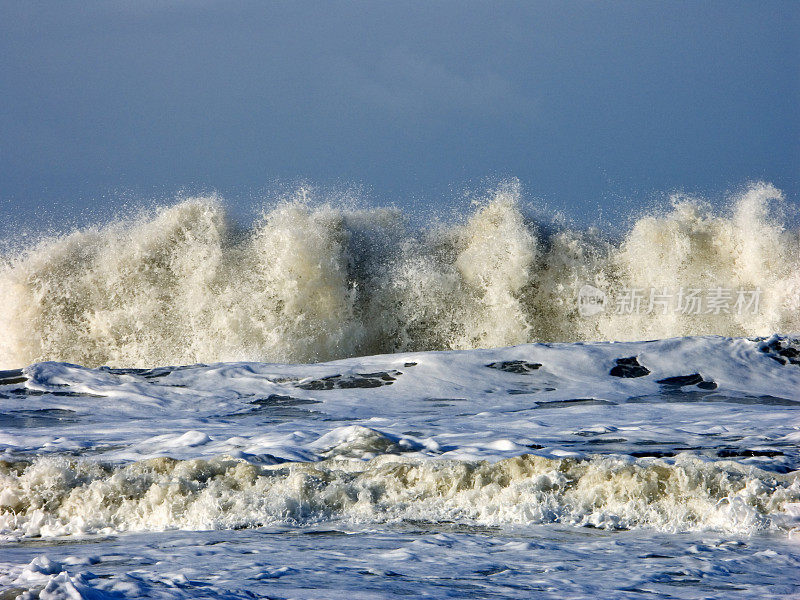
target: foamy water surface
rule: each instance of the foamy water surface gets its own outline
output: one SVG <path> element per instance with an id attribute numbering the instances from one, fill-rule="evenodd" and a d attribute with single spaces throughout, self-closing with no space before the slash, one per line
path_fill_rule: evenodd
<path id="1" fill-rule="evenodd" d="M 678 198 L 665 213 L 639 218 L 623 237 L 536 223 L 510 183 L 491 193 L 465 221 L 414 229 L 397 210 L 347 210 L 298 198 L 275 205 L 249 231 L 230 226 L 219 199 L 191 199 L 152 214 L 49 238 L 4 255 L 0 274 L 0 591 L 8 598 L 385 598 L 414 597 L 791 598 L 800 593 L 800 316 L 799 234 L 780 219 L 781 192 L 766 184 L 755 184 L 731 200 L 730 211 L 714 213 L 700 201 Z M 614 312 L 608 308 L 627 288 L 759 289 L 758 310 Z M 578 293 L 587 284 L 610 301 L 598 314 L 580 315 Z"/>
<path id="2" fill-rule="evenodd" d="M 409 590 L 436 596 L 482 594 L 518 597 L 592 594 L 598 588 L 628 598 L 647 592 L 689 597 L 745 597 L 768 590 L 777 597 L 796 593 L 797 533 L 800 522 L 800 344 L 795 338 L 776 336 L 764 339 L 697 337 L 648 342 L 523 345 L 504 349 L 394 354 L 307 365 L 229 363 L 148 369 L 88 368 L 50 361 L 0 373 L 3 400 L 0 479 L 0 531 L 8 554 L 6 587 L 92 597 L 96 592 L 165 597 L 242 597 L 255 592 L 285 597 L 394 596 Z M 767 560 L 781 570 L 751 578 L 751 566 Z M 198 570 L 195 557 L 203 556 L 209 567 Z M 186 531 L 219 531 L 187 538 Z M 598 573 L 598 553 L 608 568 Z"/>

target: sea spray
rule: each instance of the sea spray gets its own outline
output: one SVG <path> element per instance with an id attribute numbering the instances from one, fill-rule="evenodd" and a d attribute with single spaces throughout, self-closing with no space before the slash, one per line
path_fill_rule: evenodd
<path id="1" fill-rule="evenodd" d="M 730 212 L 719 215 L 699 201 L 677 195 L 669 212 L 639 218 L 620 241 L 594 230 L 545 227 L 528 217 L 518 185 L 511 181 L 490 192 L 465 221 L 423 229 L 413 228 L 397 209 L 350 210 L 310 199 L 305 193 L 275 205 L 245 234 L 231 227 L 219 198 L 192 198 L 148 216 L 83 229 L 4 255 L 0 273 L 0 368 L 16 367 L 48 359 L 94 366 L 150 366 L 233 360 L 307 362 L 378 353 L 501 346 L 536 341 L 635 340 L 702 334 L 748 336 L 800 331 L 800 235 L 776 218 L 783 201 L 781 192 L 769 184 L 753 184 L 733 199 Z M 614 311 L 615 303 L 630 289 L 661 293 L 668 288 L 671 294 L 693 289 L 757 292 L 759 303 L 753 310 L 680 310 L 675 303 L 632 311 Z M 579 314 L 577 296 L 586 284 L 609 298 L 605 311 L 590 317 Z"/>

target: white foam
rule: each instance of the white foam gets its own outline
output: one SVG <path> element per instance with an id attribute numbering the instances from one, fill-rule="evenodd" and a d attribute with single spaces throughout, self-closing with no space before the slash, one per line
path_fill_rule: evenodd
<path id="1" fill-rule="evenodd" d="M 638 219 L 619 245 L 595 232 L 543 228 L 527 217 L 518 184 L 510 182 L 489 193 L 466 222 L 416 231 L 405 228 L 402 214 L 394 210 L 353 211 L 310 200 L 301 189 L 297 198 L 277 204 L 245 235 L 230 226 L 219 198 L 193 198 L 144 217 L 81 230 L 2 257 L 0 269 L 0 368 L 17 367 L 47 359 L 88 365 L 149 366 L 230 360 L 304 362 L 386 352 L 502 346 L 534 341 L 630 340 L 702 334 L 753 335 L 800 331 L 800 283 L 798 231 L 787 230 L 778 217 L 784 197 L 769 184 L 755 184 L 733 199 L 730 214 L 715 214 L 699 200 L 676 197 L 671 212 Z M 757 313 L 685 314 L 680 312 L 582 317 L 577 312 L 577 293 L 584 284 L 591 284 L 616 299 L 625 287 L 761 289 L 761 302 Z"/>
<path id="2" fill-rule="evenodd" d="M 614 529 L 646 526 L 669 531 L 714 530 L 744 533 L 793 522 L 794 510 L 800 498 L 800 483 L 796 476 L 771 474 L 730 462 L 708 462 L 682 455 L 673 464 L 660 460 L 633 461 L 619 458 L 559 459 L 522 455 L 495 463 L 459 461 L 407 459 L 386 455 L 365 463 L 336 460 L 313 463 L 292 463 L 271 467 L 257 467 L 245 461 L 226 459 L 176 461 L 164 457 L 112 468 L 91 462 L 52 458 L 37 459 L 30 465 L 4 465 L 0 481 L 5 492 L 0 510 L 0 531 L 7 536 L 56 536 L 115 531 L 159 531 L 167 529 L 216 529 L 281 523 L 298 524 L 344 519 L 356 523 L 380 523 L 399 520 L 450 521 L 486 525 L 525 525 L 554 522 Z"/>

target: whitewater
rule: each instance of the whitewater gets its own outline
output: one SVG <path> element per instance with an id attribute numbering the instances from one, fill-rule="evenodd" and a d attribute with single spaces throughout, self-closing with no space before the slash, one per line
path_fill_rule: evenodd
<path id="1" fill-rule="evenodd" d="M 6 239 L 0 263 L 0 598 L 590 598 L 794 598 L 800 592 L 800 238 L 789 202 L 769 183 L 753 183 L 732 194 L 724 208 L 680 194 L 615 233 L 541 218 L 511 180 L 477 198 L 470 216 L 421 221 L 395 208 L 364 208 L 319 197 L 305 189 L 269 204 L 251 227 L 233 223 L 220 197 L 186 198 L 175 204 L 23 242 Z"/>
<path id="2" fill-rule="evenodd" d="M 380 353 L 497 347 L 531 342 L 637 340 L 693 335 L 747 336 L 800 331 L 800 233 L 782 220 L 790 207 L 779 190 L 768 184 L 753 184 L 731 198 L 728 210 L 714 212 L 703 200 L 674 196 L 668 210 L 639 218 L 619 239 L 594 229 L 583 230 L 531 218 L 517 183 L 510 181 L 481 197 L 470 218 L 415 227 L 399 209 L 349 209 L 316 199 L 304 189 L 264 210 L 263 218 L 246 230 L 232 224 L 218 198 L 195 198 L 152 212 L 51 237 L 4 252 L 1 268 L 0 368 L 15 368 L 39 361 L 56 360 L 91 366 L 152 366 L 219 361 L 311 362 Z M 576 298 L 581 287 L 588 284 L 617 299 L 625 289 L 760 289 L 759 310 L 690 314 L 675 310 L 617 314 L 610 309 L 590 319 L 579 316 Z"/>

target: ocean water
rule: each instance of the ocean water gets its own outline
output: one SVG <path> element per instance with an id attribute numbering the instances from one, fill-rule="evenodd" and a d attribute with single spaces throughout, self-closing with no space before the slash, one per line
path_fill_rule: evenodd
<path id="1" fill-rule="evenodd" d="M 800 593 L 800 235 L 782 219 L 782 194 L 769 184 L 752 184 L 716 213 L 700 200 L 676 197 L 669 209 L 639 218 L 620 236 L 532 220 L 513 182 L 490 192 L 464 220 L 417 226 L 395 209 L 348 209 L 299 196 L 274 205 L 248 230 L 230 224 L 219 198 L 192 199 L 149 213 L 7 249 L 0 265 L 0 587 L 3 598 L 642 598 L 793 598 Z"/>

